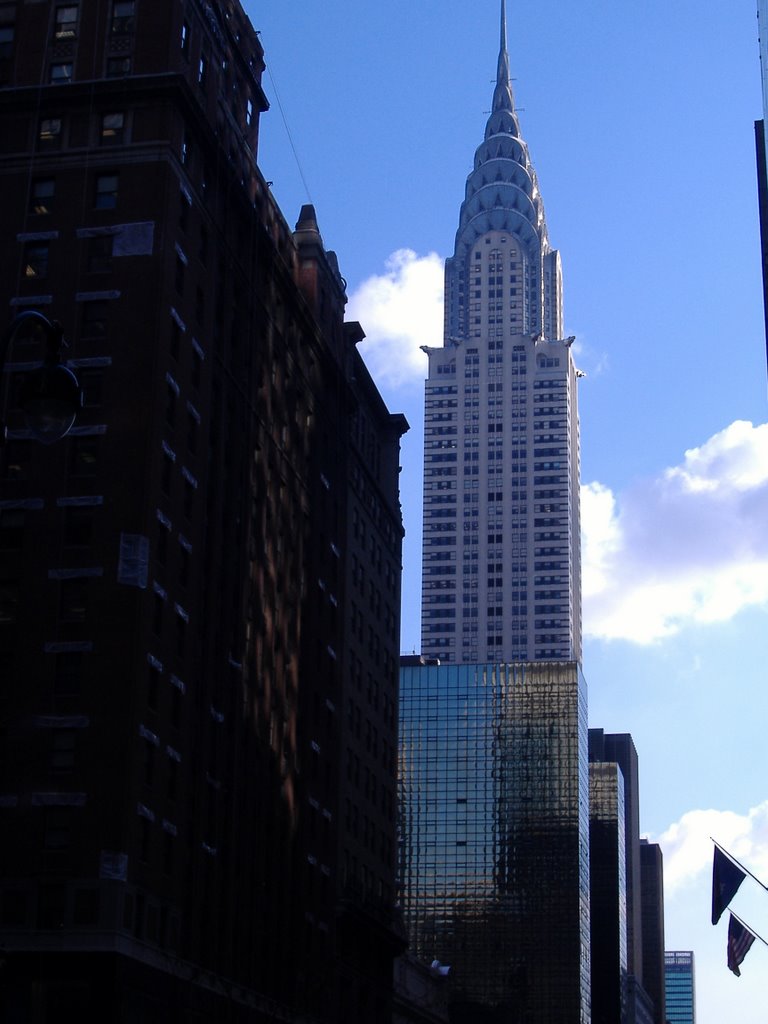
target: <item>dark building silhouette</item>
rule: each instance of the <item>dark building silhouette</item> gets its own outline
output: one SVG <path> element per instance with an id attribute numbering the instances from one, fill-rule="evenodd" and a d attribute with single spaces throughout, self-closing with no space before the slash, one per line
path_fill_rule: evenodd
<path id="1" fill-rule="evenodd" d="M 596 763 L 589 764 L 590 817 L 589 836 L 590 860 L 590 940 L 591 962 L 591 1024 L 614 1024 L 625 1021 L 625 1009 L 627 966 L 627 903 L 624 780 L 619 765 L 612 762 Z"/>
<path id="2" fill-rule="evenodd" d="M 627 952 L 627 970 L 638 979 L 642 979 L 642 919 L 640 885 L 639 816 L 639 773 L 637 752 L 630 734 L 606 734 L 601 728 L 589 729 L 589 759 L 591 763 L 604 762 L 615 762 L 621 770 L 623 789 L 626 858 Z"/>
<path id="3" fill-rule="evenodd" d="M 617 764 L 623 784 L 624 822 L 624 855 L 626 870 L 627 973 L 625 978 L 624 1011 L 627 1024 L 665 1024 L 663 976 L 664 966 L 663 884 L 661 854 L 658 845 L 651 846 L 639 837 L 639 773 L 637 752 L 631 734 L 608 734 L 601 729 L 589 729 L 589 751 L 590 771 L 598 764 Z M 590 844 L 591 873 L 610 871 L 610 850 L 608 864 L 603 863 L 604 854 L 602 847 Z M 653 849 L 653 866 L 648 860 L 647 849 Z M 646 861 L 650 865 L 646 874 Z"/>
<path id="4" fill-rule="evenodd" d="M 404 946 L 393 910 L 395 766 L 401 518 L 398 496 L 399 439 L 408 424 L 387 411 L 357 351 L 361 326 L 344 323 L 344 283 L 308 206 L 290 231 L 256 166 L 264 52 L 239 4 L 230 0 L 91 0 L 78 3 L 0 3 L 0 303 L 7 317 L 33 307 L 63 322 L 85 401 L 71 436 L 47 449 L 30 440 L 17 408 L 18 384 L 42 355 L 36 335 L 20 336 L 8 358 L 2 396 L 10 424 L 0 483 L 0 809 L 4 839 L 0 856 L 1 1017 L 20 1022 L 67 1018 L 136 1021 L 389 1021 L 393 958 Z"/>
<path id="5" fill-rule="evenodd" d="M 668 1016 L 665 993 L 665 952 L 663 858 L 660 846 L 642 839 L 640 846 L 643 931 L 643 961 L 644 965 L 643 984 L 655 1005 L 654 1024 L 665 1024 Z"/>

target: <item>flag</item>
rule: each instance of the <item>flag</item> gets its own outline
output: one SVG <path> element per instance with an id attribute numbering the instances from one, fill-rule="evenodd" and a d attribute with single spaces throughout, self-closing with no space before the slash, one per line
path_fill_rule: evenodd
<path id="1" fill-rule="evenodd" d="M 739 967 L 755 940 L 755 936 L 731 914 L 728 933 L 727 962 L 730 970 L 738 977 L 740 973 Z"/>
<path id="2" fill-rule="evenodd" d="M 712 924 L 716 925 L 724 911 L 728 906 L 739 888 L 746 875 L 715 845 L 713 867 L 712 904 Z"/>

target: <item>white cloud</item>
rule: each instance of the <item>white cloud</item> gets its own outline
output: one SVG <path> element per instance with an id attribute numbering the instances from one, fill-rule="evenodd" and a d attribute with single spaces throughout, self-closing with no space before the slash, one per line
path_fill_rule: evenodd
<path id="1" fill-rule="evenodd" d="M 661 846 L 664 859 L 664 880 L 665 892 L 670 894 L 697 879 L 702 873 L 711 871 L 714 839 L 734 857 L 760 878 L 768 877 L 768 800 L 742 814 L 731 811 L 707 810 L 691 810 L 667 828 L 664 833 L 654 839 Z"/>
<path id="2" fill-rule="evenodd" d="M 640 482 L 619 496 L 597 482 L 582 487 L 584 628 L 587 635 L 607 639 L 623 639 L 646 645 L 677 632 L 686 625 L 727 621 L 747 606 L 768 605 L 768 426 L 736 421 L 700 446 L 686 452 L 682 464 L 665 470 L 658 477 Z"/>
<path id="3" fill-rule="evenodd" d="M 420 350 L 421 345 L 438 346 L 442 344 L 443 298 L 443 261 L 435 252 L 422 257 L 409 249 L 400 249 L 387 258 L 385 274 L 371 276 L 359 286 L 350 297 L 346 313 L 347 320 L 359 320 L 367 336 L 359 349 L 377 383 L 398 386 L 415 380 L 422 381 L 426 375 L 426 358 Z"/>

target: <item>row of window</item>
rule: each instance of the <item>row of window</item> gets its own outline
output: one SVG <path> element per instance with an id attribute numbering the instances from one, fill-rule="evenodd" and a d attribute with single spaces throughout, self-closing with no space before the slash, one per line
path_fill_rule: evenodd
<path id="1" fill-rule="evenodd" d="M 112 270 L 114 236 L 106 233 L 85 239 L 85 272 L 89 274 L 106 274 Z M 43 280 L 48 277 L 51 251 L 51 242 L 47 240 L 35 240 L 24 243 L 23 262 L 23 277 L 27 280 Z"/>
<path id="2" fill-rule="evenodd" d="M 121 111 L 108 111 L 99 115 L 98 121 L 95 127 L 97 132 L 96 141 L 102 146 L 113 146 L 120 145 L 127 140 L 127 122 L 125 113 Z M 40 120 L 38 130 L 38 147 L 42 149 L 54 149 L 59 148 L 64 144 L 66 123 L 62 117 L 47 117 Z"/>
<path id="3" fill-rule="evenodd" d="M 29 204 L 28 208 L 30 213 L 36 215 L 46 215 L 55 212 L 56 204 L 56 183 L 55 178 L 39 178 L 32 181 L 30 191 Z M 92 185 L 92 204 L 94 209 L 113 209 L 117 206 L 119 175 L 115 172 L 94 174 Z"/>
<path id="4" fill-rule="evenodd" d="M 59 4 L 55 6 L 51 32 L 54 43 L 69 43 L 78 37 L 80 8 L 79 4 Z M 110 14 L 109 31 L 111 36 L 119 36 L 132 33 L 135 26 L 135 0 L 114 0 Z M 7 59 L 12 56 L 15 37 L 15 26 L 14 22 L 15 4 L 5 3 L 0 8 L 0 59 Z"/>

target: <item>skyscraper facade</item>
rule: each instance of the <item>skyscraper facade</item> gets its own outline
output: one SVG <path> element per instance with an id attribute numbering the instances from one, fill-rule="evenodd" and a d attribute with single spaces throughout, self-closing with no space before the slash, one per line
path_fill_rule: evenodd
<path id="1" fill-rule="evenodd" d="M 664 912 L 663 859 L 661 847 L 642 838 L 640 844 L 640 865 L 641 869 L 643 986 L 653 1004 L 653 1024 L 666 1024 L 667 1016 L 665 1001 L 665 935 Z"/>
<path id="2" fill-rule="evenodd" d="M 404 946 L 394 910 L 396 709 L 401 520 L 398 490 L 399 439 L 408 424 L 388 411 L 361 360 L 361 325 L 344 323 L 345 289 L 334 255 L 325 248 L 311 206 L 289 228 L 256 164 L 264 51 L 237 0 L 42 0 L 0 4 L 0 305 L 7 321 L 19 310 L 39 309 L 62 322 L 86 401 L 69 438 L 45 448 L 31 439 L 18 406 L 19 383 L 43 355 L 37 333 L 18 333 L 1 381 L 10 439 L 0 451 L 0 941 L 4 958 L 0 1012 L 3 1020 L 245 1021 L 390 1021 L 393 958 Z"/>
<path id="3" fill-rule="evenodd" d="M 451 1020 L 457 1024 L 527 1022 L 531 1024 L 587 1023 L 590 1019 L 589 819 L 587 764 L 586 690 L 576 662 L 468 665 L 426 665 L 417 657 L 405 658 L 401 673 L 401 900 L 412 951 L 429 964 L 434 958 L 451 967 Z"/>
<path id="4" fill-rule="evenodd" d="M 426 385 L 422 615 L 422 654 L 448 663 L 581 659 L 578 377 L 571 351 L 572 338 L 563 339 L 562 284 L 559 253 L 551 248 L 536 174 L 520 130 L 510 78 L 505 12 L 502 2 L 501 42 L 491 113 L 468 180 L 452 257 L 446 261 L 444 346 L 428 348 L 428 379 Z"/>

